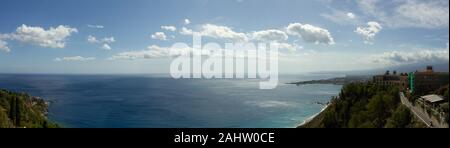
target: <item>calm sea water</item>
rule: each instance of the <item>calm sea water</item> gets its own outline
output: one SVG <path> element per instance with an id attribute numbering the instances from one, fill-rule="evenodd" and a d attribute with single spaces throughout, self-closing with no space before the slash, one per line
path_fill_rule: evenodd
<path id="1" fill-rule="evenodd" d="M 282 128 L 287 127 L 295 127 L 306 119 L 319 112 L 324 107 L 316 102 L 328 102 L 331 96 L 336 96 L 342 87 L 335 85 L 308 85 L 304 86 L 286 85 L 282 83 L 305 80 L 325 78 L 333 76 L 281 76 L 280 84 L 276 90 L 258 90 L 259 80 L 199 80 L 185 79 L 177 80 L 162 76 L 154 75 L 30 75 L 19 75 L 5 74 L 0 76 L 0 88 L 20 92 L 26 92 L 32 95 L 41 97 L 51 102 L 49 117 L 65 127 L 148 127 L 152 128 L 167 127 L 192 127 L 196 128 L 209 127 L 227 128 L 232 127 Z"/>

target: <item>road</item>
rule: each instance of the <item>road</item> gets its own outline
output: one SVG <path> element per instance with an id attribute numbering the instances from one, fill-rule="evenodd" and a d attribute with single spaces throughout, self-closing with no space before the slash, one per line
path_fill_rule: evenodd
<path id="1" fill-rule="evenodd" d="M 403 93 L 400 93 L 400 96 L 402 104 L 408 107 L 415 115 L 417 117 L 425 124 L 429 127 L 432 128 L 447 128 L 446 126 L 440 123 L 435 120 L 432 120 L 428 114 L 423 111 L 423 110 L 418 107 L 413 105 L 407 98 L 408 97 L 405 97 Z"/>

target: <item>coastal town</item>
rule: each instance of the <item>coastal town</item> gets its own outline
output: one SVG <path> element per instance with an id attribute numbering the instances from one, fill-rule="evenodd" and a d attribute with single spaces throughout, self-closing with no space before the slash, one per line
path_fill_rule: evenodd
<path id="1" fill-rule="evenodd" d="M 371 76 L 371 80 L 366 75 L 364 79 L 357 79 L 353 76 L 348 76 L 344 78 L 337 78 L 322 80 L 318 80 L 290 83 L 289 84 L 303 85 L 314 84 L 326 84 L 343 85 L 344 87 L 338 97 L 333 98 L 327 105 L 323 111 L 309 121 L 299 126 L 300 128 L 359 127 L 368 128 L 379 127 L 393 127 L 397 128 L 401 127 L 418 128 L 449 128 L 449 102 L 448 98 L 449 78 L 449 73 L 434 71 L 433 66 L 427 66 L 426 69 L 408 73 L 399 73 L 396 71 L 386 71 L 384 74 Z M 372 119 L 377 121 L 363 121 Z M 378 122 L 378 124 L 372 122 Z"/>
<path id="2" fill-rule="evenodd" d="M 432 66 L 428 66 L 425 70 L 408 73 L 402 73 L 398 74 L 395 70 L 392 74 L 388 71 L 383 75 L 378 75 L 373 77 L 373 81 L 375 84 L 382 85 L 395 86 L 399 88 L 402 103 L 406 106 L 422 121 L 429 127 L 448 128 L 448 120 L 449 105 L 448 96 L 449 72 L 438 72 L 434 71 Z M 447 90 L 446 92 L 444 89 L 445 87 Z"/>

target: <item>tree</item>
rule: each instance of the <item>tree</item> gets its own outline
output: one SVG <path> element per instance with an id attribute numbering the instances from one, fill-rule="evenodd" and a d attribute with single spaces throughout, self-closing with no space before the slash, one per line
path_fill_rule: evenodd
<path id="1" fill-rule="evenodd" d="M 384 123 L 384 119 L 386 116 L 386 107 L 383 98 L 383 94 L 378 94 L 374 96 L 367 105 L 368 114 L 373 121 L 374 125 L 377 127 L 383 127 Z"/>
<path id="2" fill-rule="evenodd" d="M 341 91 L 338 98 L 331 100 L 331 105 L 324 111 L 319 123 L 316 127 L 335 128 L 379 128 L 388 127 L 392 128 L 397 127 L 406 127 L 410 125 L 412 121 L 410 116 L 409 109 L 404 107 L 398 107 L 401 105 L 399 95 L 399 89 L 396 87 L 385 86 L 368 83 L 352 83 L 344 86 Z"/>
<path id="3" fill-rule="evenodd" d="M 323 124 L 325 128 L 334 128 L 339 127 L 338 124 L 335 119 L 334 114 L 333 112 L 328 112 L 328 111 L 324 113 L 324 115 Z"/>
<path id="4" fill-rule="evenodd" d="M 400 105 L 393 114 L 388 120 L 385 126 L 387 128 L 404 128 L 408 127 L 408 126 L 411 122 L 411 115 L 410 111 L 406 106 L 402 105 Z"/>
<path id="5" fill-rule="evenodd" d="M 16 98 L 15 99 L 15 106 L 16 104 L 15 111 L 16 112 L 15 115 L 16 115 L 15 120 L 16 120 L 15 125 L 16 127 L 20 127 L 21 125 L 21 108 L 20 110 L 21 101 L 19 100 L 22 100 L 18 97 Z"/>
<path id="6" fill-rule="evenodd" d="M 446 90 L 448 91 L 445 91 L 443 96 L 448 100 L 449 99 L 448 96 L 448 92 L 450 91 Z"/>
<path id="7" fill-rule="evenodd" d="M 355 113 L 354 114 L 350 120 L 348 124 L 348 127 L 351 128 L 368 128 L 370 126 L 374 127 L 373 126 L 372 122 L 371 124 L 368 116 L 368 115 L 366 111 L 361 111 L 363 112 Z"/>
<path id="8" fill-rule="evenodd" d="M 46 127 L 51 128 L 55 128 L 59 127 L 55 122 L 48 121 L 45 114 L 49 108 L 44 100 L 32 97 L 26 94 L 20 94 L 2 90 L 0 90 L 0 128 L 12 128 L 17 127 L 38 128 L 42 128 Z"/>
<path id="9" fill-rule="evenodd" d="M 14 125 L 16 122 L 15 123 L 16 119 L 16 105 L 15 96 L 12 97 L 12 99 L 11 97 L 9 102 L 10 102 L 9 118 L 10 119 L 11 119 Z"/>
<path id="10" fill-rule="evenodd" d="M 442 110 L 445 114 L 445 123 L 446 121 L 448 125 L 449 123 L 449 102 L 446 103 L 442 104 L 441 105 Z"/>
<path id="11" fill-rule="evenodd" d="M 11 127 L 10 121 L 6 112 L 5 113 L 5 109 L 0 106 L 0 128 L 7 128 Z"/>

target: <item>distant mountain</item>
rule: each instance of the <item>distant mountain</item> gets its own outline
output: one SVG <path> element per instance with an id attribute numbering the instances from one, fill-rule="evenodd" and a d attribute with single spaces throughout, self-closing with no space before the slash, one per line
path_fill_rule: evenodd
<path id="1" fill-rule="evenodd" d="M 425 70 L 427 66 L 433 66 L 433 70 L 439 72 L 449 72 L 449 63 L 430 63 L 428 64 L 415 64 L 400 66 L 390 67 L 391 71 L 395 70 L 400 73 L 411 72 Z"/>

